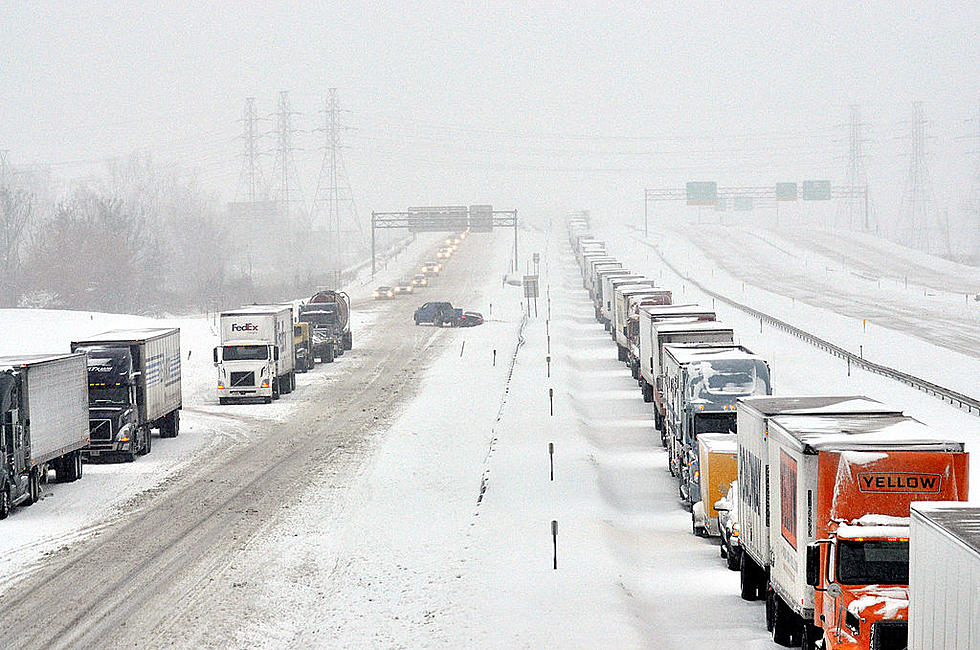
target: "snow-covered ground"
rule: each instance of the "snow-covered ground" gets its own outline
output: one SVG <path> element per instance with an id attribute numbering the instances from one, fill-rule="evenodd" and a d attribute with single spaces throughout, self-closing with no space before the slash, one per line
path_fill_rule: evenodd
<path id="1" fill-rule="evenodd" d="M 147 489 L 165 489 L 166 479 L 202 455 L 232 448 L 238 438 L 249 435 L 257 424 L 282 422 L 307 399 L 311 384 L 336 380 L 350 360 L 348 355 L 332 366 L 319 364 L 313 372 L 297 375 L 297 391 L 270 405 L 247 404 L 219 406 L 214 389 L 213 347 L 218 344 L 216 315 L 156 320 L 139 316 L 74 311 L 1 309 L 0 328 L 7 333 L 0 341 L 0 356 L 68 351 L 70 343 L 110 329 L 153 326 L 181 328 L 183 410 L 179 437 L 154 443 L 152 453 L 132 463 L 86 463 L 82 480 L 69 484 L 54 483 L 44 486 L 41 501 L 30 507 L 18 507 L 0 527 L 0 586 L 27 573 L 37 559 L 79 538 L 109 526 L 117 517 L 127 512 Z M 363 272 L 349 289 L 353 299 L 365 302 L 374 286 L 413 272 L 421 258 L 429 256 L 437 235 L 423 235 L 387 263 L 374 280 L 363 278 Z M 369 303 L 351 314 L 356 346 L 361 344 L 362 332 L 372 332 L 377 313 Z"/>
<path id="2" fill-rule="evenodd" d="M 740 600 L 737 573 L 726 570 L 715 541 L 692 536 L 690 515 L 680 504 L 651 415 L 608 335 L 596 321 L 559 224 L 552 233 L 522 232 L 522 251 L 542 253 L 539 313 L 527 319 L 520 288 L 501 285 L 509 241 L 495 240 L 497 264 L 478 273 L 461 297 L 489 318 L 481 328 L 440 331 L 439 355 L 412 379 L 412 401 L 398 401 L 399 377 L 391 377 L 393 413 L 382 403 L 366 457 L 353 480 L 337 475 L 347 464 L 310 477 L 310 488 L 276 518 L 266 521 L 211 578 L 209 617 L 156 635 L 179 647 L 209 637 L 215 645 L 243 647 L 542 647 L 771 648 L 760 603 Z M 2 576 L 18 576 L 31 560 L 96 528 L 110 526 L 127 502 L 149 488 L 167 489 L 167 477 L 200 453 L 219 453 L 238 436 L 254 435 L 308 406 L 313 382 L 343 381 L 345 363 L 371 364 L 370 355 L 348 357 L 300 378 L 300 390 L 268 408 L 219 407 L 210 392 L 212 324 L 202 318 L 180 320 L 185 350 L 185 413 L 181 438 L 155 445 L 153 454 L 130 465 L 86 466 L 86 478 L 74 484 L 49 486 L 41 504 L 19 510 L 4 524 Z M 978 470 L 978 419 L 892 381 L 848 368 L 839 360 L 720 304 L 719 317 L 734 326 L 739 341 L 770 359 L 776 394 L 863 393 L 890 403 L 968 443 Z M 84 314 L 0 313 L 45 349 L 66 349 L 68 338 L 143 320 Z M 676 298 L 711 303 L 673 275 L 629 231 L 603 233 L 610 253 L 674 290 Z M 688 271 L 705 282 L 724 281 L 734 291 L 741 286 L 677 238 L 663 234 L 656 243 L 676 260 L 696 260 Z M 828 338 L 841 340 L 853 323 L 814 307 L 796 324 L 823 328 Z M 356 313 L 355 331 L 368 331 L 369 345 L 384 345 L 383 324 L 368 304 Z M 782 317 L 780 299 L 761 295 L 753 305 Z M 553 568 L 551 521 L 557 521 L 557 570 Z M 893 333 L 911 351 L 922 342 L 909 334 Z M 554 443 L 554 480 L 550 480 L 549 443 Z"/>

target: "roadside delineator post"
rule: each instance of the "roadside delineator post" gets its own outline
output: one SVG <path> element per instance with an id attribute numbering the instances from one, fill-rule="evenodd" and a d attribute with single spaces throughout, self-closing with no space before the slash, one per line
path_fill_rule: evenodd
<path id="1" fill-rule="evenodd" d="M 492 364 L 494 368 L 496 364 L 496 359 L 497 353 L 496 349 L 493 349 L 492 356 Z"/>
<path id="2" fill-rule="evenodd" d="M 551 525 L 551 529 L 553 540 L 553 569 L 557 571 L 557 539 L 558 523 L 556 520 L 552 520 Z"/>
<path id="3" fill-rule="evenodd" d="M 463 356 L 464 351 L 465 347 L 465 340 L 463 340 L 461 346 L 460 354 L 459 355 L 461 359 Z"/>
<path id="4" fill-rule="evenodd" d="M 553 395 L 554 393 L 553 388 L 549 388 L 548 391 L 549 397 L 550 411 L 550 415 L 553 416 L 554 415 L 553 400 Z"/>
<path id="5" fill-rule="evenodd" d="M 553 481 L 554 479 L 554 442 L 549 442 L 548 449 L 549 449 L 550 465 L 550 480 Z"/>
<path id="6" fill-rule="evenodd" d="M 550 371 L 551 357 L 549 354 L 547 357 L 546 355 L 547 371 L 547 377 L 550 378 Z"/>

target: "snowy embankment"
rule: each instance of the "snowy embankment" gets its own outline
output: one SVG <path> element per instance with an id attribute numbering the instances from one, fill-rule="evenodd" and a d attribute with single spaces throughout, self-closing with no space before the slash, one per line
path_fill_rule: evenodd
<path id="1" fill-rule="evenodd" d="M 717 267 L 686 239 L 664 231 L 657 234 L 656 244 L 667 259 L 711 289 L 855 351 L 857 341 L 865 341 L 866 357 L 915 374 L 919 371 L 928 379 L 980 397 L 979 361 L 926 342 L 911 334 L 889 331 L 869 326 L 866 337 L 860 323 L 829 310 L 810 306 L 758 288 L 743 284 Z M 864 394 L 897 407 L 957 440 L 965 442 L 971 455 L 971 475 L 980 476 L 980 418 L 898 382 L 854 368 L 849 371 L 846 363 L 780 330 L 760 326 L 758 320 L 724 304 L 713 304 L 719 319 L 733 325 L 737 341 L 765 357 L 772 367 L 773 393 L 779 395 Z M 607 242 L 607 249 L 631 269 L 661 280 L 665 287 L 673 289 L 675 302 L 688 301 L 712 306 L 713 300 L 672 273 L 649 248 L 639 243 L 632 232 L 617 229 L 600 232 Z M 971 501 L 980 502 L 980 488 L 971 491 Z M 868 345 L 881 352 L 883 357 L 868 355 Z"/>
<path id="2" fill-rule="evenodd" d="M 297 375 L 297 391 L 271 405 L 218 405 L 214 389 L 212 350 L 217 343 L 217 324 L 214 315 L 166 319 L 154 319 L 131 315 L 52 310 L 0 309 L 0 329 L 8 333 L 0 342 L 0 355 L 69 352 L 69 343 L 111 329 L 154 326 L 181 328 L 183 410 L 179 437 L 155 442 L 152 453 L 132 463 L 86 464 L 82 480 L 69 484 L 44 485 L 41 501 L 33 506 L 15 508 L 10 517 L 0 524 L 0 586 L 26 573 L 36 559 L 84 535 L 95 533 L 137 503 L 142 492 L 160 486 L 187 464 L 197 461 L 202 454 L 217 453 L 229 449 L 261 423 L 282 421 L 307 398 L 312 384 L 329 381 L 352 362 L 348 355 L 332 366 L 320 365 L 311 373 Z M 435 236 L 421 237 L 389 262 L 385 275 L 396 278 L 413 272 L 420 257 L 428 255 Z M 363 336 L 377 317 L 370 309 L 354 310 L 352 318 L 356 347 L 363 343 Z M 373 287 L 363 279 L 350 289 L 354 298 L 368 297 Z"/>
<path id="3" fill-rule="evenodd" d="M 964 349 L 965 343 L 974 341 L 974 333 L 980 334 L 980 304 L 963 299 L 965 295 L 914 286 L 908 288 L 897 278 L 866 277 L 850 267 L 769 233 L 753 237 L 734 229 L 730 237 L 737 237 L 737 247 L 725 243 L 720 235 L 696 242 L 690 228 L 683 228 L 683 235 L 666 228 L 652 228 L 648 241 L 657 252 L 645 250 L 641 234 L 614 227 L 599 230 L 617 250 L 630 251 L 631 258 L 665 275 L 671 272 L 658 263 L 657 251 L 686 275 L 690 275 L 710 289 L 765 312 L 864 357 L 974 397 L 980 397 L 979 357 L 950 348 Z M 955 322 L 956 336 L 950 335 Z M 936 274 L 946 268 L 939 264 Z"/>

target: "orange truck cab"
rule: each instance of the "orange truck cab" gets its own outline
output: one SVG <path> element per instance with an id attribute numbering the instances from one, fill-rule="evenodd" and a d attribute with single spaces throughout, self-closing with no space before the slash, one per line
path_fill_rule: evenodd
<path id="1" fill-rule="evenodd" d="M 791 415 L 774 417 L 769 422 L 770 512 L 770 550 L 772 559 L 768 589 L 770 621 L 774 641 L 783 645 L 802 645 L 804 650 L 813 649 L 822 637 L 824 649 L 901 649 L 906 647 L 908 598 L 908 531 L 911 502 L 935 500 L 960 501 L 968 497 L 968 456 L 962 444 L 907 416 L 852 416 L 826 417 Z"/>

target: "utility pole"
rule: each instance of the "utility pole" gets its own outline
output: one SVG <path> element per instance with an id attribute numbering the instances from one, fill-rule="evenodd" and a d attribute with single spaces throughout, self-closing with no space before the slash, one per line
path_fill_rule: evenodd
<path id="1" fill-rule="evenodd" d="M 347 251 L 363 240 L 363 231 L 357 216 L 356 206 L 344 163 L 340 133 L 347 128 L 340 124 L 340 106 L 336 88 L 329 88 L 322 113 L 324 117 L 323 126 L 319 129 L 324 135 L 324 155 L 313 201 L 313 213 L 318 222 L 317 226 L 330 234 L 335 281 L 339 289 Z M 358 240 L 354 241 L 355 230 Z M 349 219 L 344 218 L 349 214 Z"/>
<path id="2" fill-rule="evenodd" d="M 927 154 L 925 144 L 926 135 L 925 131 L 926 123 L 922 102 L 913 102 L 914 116 L 910 138 L 910 163 L 906 191 L 903 203 L 906 226 L 909 235 L 902 237 L 903 243 L 927 252 L 937 252 L 941 254 L 949 254 L 949 246 L 944 250 L 939 246 L 938 234 L 941 229 L 935 214 L 935 203 L 931 187 L 927 165 Z"/>
<path id="3" fill-rule="evenodd" d="M 870 231 L 869 204 L 867 193 L 867 177 L 864 162 L 864 145 L 868 140 L 865 136 L 866 124 L 861 121 L 861 115 L 859 105 L 850 105 L 850 112 L 848 147 L 848 160 L 846 174 L 846 186 L 853 188 L 864 187 L 865 191 L 863 196 L 852 194 L 843 202 L 838 202 L 838 224 L 842 224 L 848 228 L 854 228 L 855 222 L 859 220 L 863 222 L 861 227 L 866 231 Z"/>
<path id="4" fill-rule="evenodd" d="M 289 91 L 280 91 L 277 111 L 275 115 L 277 127 L 274 133 L 276 137 L 275 164 L 274 177 L 276 181 L 276 198 L 282 206 L 282 218 L 288 222 L 290 218 L 290 203 L 297 202 L 303 204 L 302 190 L 300 184 L 294 156 L 293 135 L 298 132 L 292 125 L 292 116 L 298 114 L 290 109 Z"/>
<path id="5" fill-rule="evenodd" d="M 242 138 L 244 145 L 244 150 L 242 156 L 243 161 L 239 183 L 239 197 L 243 194 L 246 201 L 254 206 L 257 200 L 265 198 L 266 189 L 258 159 L 259 155 L 258 140 L 259 140 L 258 125 L 260 120 L 256 115 L 255 97 L 246 97 L 242 118 L 238 121 L 242 123 Z"/>

